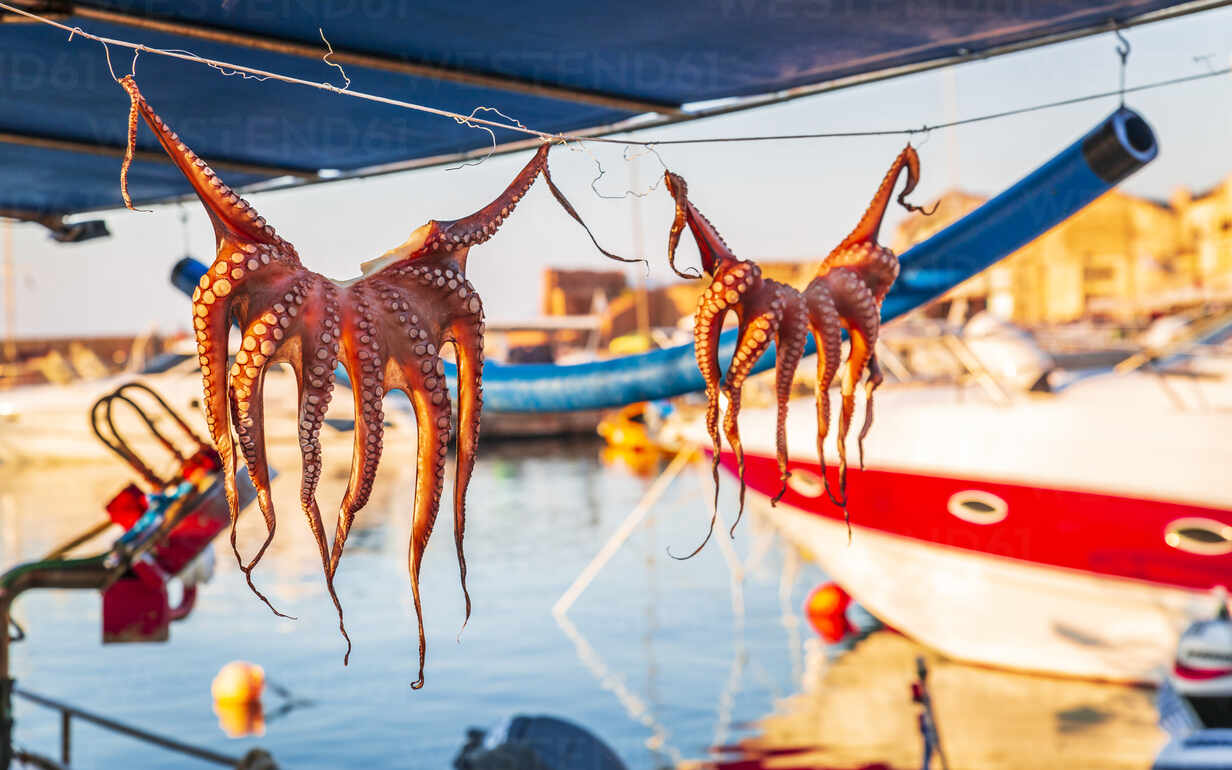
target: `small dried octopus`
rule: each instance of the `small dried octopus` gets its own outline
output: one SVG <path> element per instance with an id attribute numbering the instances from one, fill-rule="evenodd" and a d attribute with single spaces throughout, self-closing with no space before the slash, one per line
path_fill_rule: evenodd
<path id="1" fill-rule="evenodd" d="M 318 547 L 328 590 L 338 613 L 340 629 L 351 651 L 333 581 L 355 516 L 368 500 L 382 448 L 383 397 L 390 390 L 403 390 L 412 402 L 418 429 L 417 466 L 408 567 L 419 632 L 419 674 L 414 689 L 423 686 L 425 640 L 419 585 L 421 558 L 439 512 L 452 410 L 440 355 L 443 345 L 453 343 L 458 367 L 457 459 L 454 486 L 454 533 L 467 619 L 470 613 L 463 548 L 466 491 L 474 465 L 482 404 L 483 304 L 464 274 L 469 249 L 490 239 L 540 174 L 568 214 L 586 226 L 549 177 L 546 142 L 497 199 L 470 216 L 452 221 L 433 220 L 415 230 L 405 243 L 362 266 L 362 277 L 338 283 L 303 267 L 294 248 L 229 187 L 150 109 L 130 75 L 120 82 L 131 98 L 129 150 L 122 175 L 125 202 L 130 206 L 126 177 L 140 113 L 202 201 L 215 229 L 219 251 L 193 296 L 193 312 L 204 390 L 204 408 L 208 429 L 223 461 L 226 493 L 232 516 L 231 543 L 250 587 L 275 613 L 280 614 L 253 585 L 251 572 L 272 541 L 276 526 L 264 438 L 262 388 L 269 365 L 286 361 L 295 372 L 299 393 L 299 436 L 303 469 L 300 502 Z M 350 379 L 356 417 L 351 472 L 330 548 L 327 544 L 315 492 L 322 468 L 319 435 L 340 363 Z M 236 547 L 236 448 L 246 463 L 267 528 L 267 538 L 247 565 Z M 228 367 L 228 335 L 233 320 L 242 331 L 241 347 Z"/>
<path id="2" fill-rule="evenodd" d="M 872 424 L 873 391 L 883 382 L 875 353 L 882 301 L 899 273 L 897 256 L 877 242 L 880 226 L 899 175 L 906 168 L 907 182 L 897 201 L 910 212 L 922 210 L 904 201 L 919 182 L 919 159 L 910 144 L 897 157 L 856 228 L 824 259 L 815 276 L 803 292 L 764 276 L 756 263 L 736 257 L 710 222 L 689 200 L 685 180 L 675 173 L 665 172 L 665 184 L 675 203 L 675 217 L 669 233 L 668 262 L 680 276 L 693 278 L 675 267 L 675 253 L 683 228 L 688 225 L 698 246 L 703 269 L 713 280 L 700 297 L 694 320 L 695 357 L 706 384 L 707 407 L 706 425 L 713 447 L 712 467 L 717 512 L 721 439 L 719 431 L 720 392 L 729 402 L 722 429 L 735 456 L 740 483 L 738 522 L 745 504 L 744 458 L 738 424 L 742 389 L 749 372 L 774 341 L 775 345 L 776 453 L 781 485 L 773 504 L 785 494 L 788 477 L 786 422 L 792 381 L 811 330 L 818 348 L 817 408 L 819 461 L 827 495 L 846 512 L 846 439 L 853 410 L 855 388 L 867 368 L 867 412 L 859 437 L 860 463 L 863 468 L 863 442 Z M 852 342 L 843 383 L 838 436 L 841 500 L 831 492 L 826 475 L 824 442 L 829 430 L 830 410 L 829 388 L 839 368 L 841 329 L 848 329 Z M 721 375 L 718 360 L 719 339 L 727 312 L 734 311 L 738 320 L 737 345 L 726 375 Z M 712 515 L 710 532 L 690 557 L 707 543 L 715 520 Z"/>

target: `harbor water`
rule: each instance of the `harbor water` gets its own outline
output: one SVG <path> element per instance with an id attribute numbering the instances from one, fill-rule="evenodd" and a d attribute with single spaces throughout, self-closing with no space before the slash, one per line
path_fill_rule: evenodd
<path id="1" fill-rule="evenodd" d="M 189 618 L 173 625 L 168 643 L 100 645 L 100 598 L 93 592 L 35 591 L 20 597 L 15 610 L 27 638 L 13 645 L 13 675 L 22 688 L 237 758 L 253 747 L 266 748 L 282 768 L 449 768 L 470 727 L 487 727 L 514 714 L 553 715 L 582 725 L 610 745 L 630 769 L 699 766 L 718 760 L 725 767 L 919 767 L 920 740 L 909 695 L 916 650 L 903 638 L 884 631 L 837 658 L 826 652 L 800 613 L 803 598 L 825 575 L 749 513 L 729 542 L 725 526 L 693 560 L 675 561 L 666 552 L 687 553 L 701 540 L 709 517 L 709 468 L 690 467 L 676 480 L 561 620 L 550 609 L 651 486 L 656 476 L 601 462 L 598 443 L 581 441 L 485 445 L 470 492 L 466 544 L 473 611 L 466 629 L 449 513 L 442 513 L 422 571 L 428 647 L 425 688 L 412 691 L 417 669 L 416 632 L 406 565 L 414 449 L 390 449 L 371 500 L 351 535 L 337 582 L 354 648 L 348 665 L 317 555 L 296 502 L 299 474 L 285 471 L 273 485 L 280 520 L 276 542 L 254 573 L 257 585 L 294 621 L 277 618 L 247 589 L 224 537 L 215 544 L 216 572 Z M 1149 693 L 1128 688 L 1070 683 L 952 666 L 965 674 L 938 674 L 937 683 L 962 682 L 977 693 L 975 704 L 956 683 L 937 694 L 943 738 L 984 758 L 990 745 L 1006 762 L 954 761 L 952 767 L 1146 767 L 1162 740 L 1151 722 Z M 0 544 L 6 565 L 36 556 L 102 517 L 102 503 L 128 479 L 120 464 L 36 467 L 0 474 Z M 228 738 L 211 706 L 210 682 L 220 667 L 234 659 L 258 663 L 274 687 L 266 689 L 264 734 Z M 176 768 L 208 765 L 75 721 L 73 768 Z M 57 713 L 17 700 L 15 745 L 47 757 L 59 755 L 60 723 Z M 971 735 L 972 713 L 984 712 L 977 729 L 988 732 L 990 703 L 1009 703 L 1019 741 Z M 240 525 L 240 546 L 251 555 L 264 534 L 259 514 L 250 508 Z M 323 477 L 320 500 L 339 500 L 348 468 L 344 458 Z M 725 477 L 722 511 L 735 512 L 734 482 Z M 773 763 L 774 755 L 803 749 L 799 763 Z"/>

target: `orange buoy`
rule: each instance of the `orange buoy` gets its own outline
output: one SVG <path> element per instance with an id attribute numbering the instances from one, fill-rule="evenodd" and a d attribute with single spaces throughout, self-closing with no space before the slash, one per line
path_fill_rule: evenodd
<path id="1" fill-rule="evenodd" d="M 211 693 L 215 702 L 232 702 L 247 703 L 259 700 L 264 686 L 265 678 L 263 669 L 258 665 L 244 661 L 232 661 L 221 668 L 211 684 Z"/>
<path id="2" fill-rule="evenodd" d="M 220 727 L 228 737 L 237 738 L 254 735 L 259 736 L 264 734 L 264 720 L 263 709 L 260 699 L 265 681 L 264 670 L 258 665 L 244 661 L 232 661 L 221 668 L 212 683 L 213 709 L 218 718 Z"/>
<path id="3" fill-rule="evenodd" d="M 810 624 L 822 639 L 830 643 L 837 643 L 854 630 L 846 616 L 846 611 L 851 602 L 851 596 L 834 582 L 827 582 L 816 587 L 807 597 L 804 604 L 804 613 Z"/>

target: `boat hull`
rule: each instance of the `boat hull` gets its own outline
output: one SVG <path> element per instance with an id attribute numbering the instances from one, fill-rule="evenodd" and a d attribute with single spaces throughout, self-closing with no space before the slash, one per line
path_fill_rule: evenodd
<path id="1" fill-rule="evenodd" d="M 850 540 L 842 509 L 826 499 L 813 465 L 795 464 L 787 493 L 776 507 L 769 503 L 780 487 L 774 458 L 753 452 L 745 458 L 750 505 L 770 520 L 872 613 L 893 627 L 957 660 L 1021 670 L 1114 681 L 1156 682 L 1173 656 L 1180 633 L 1194 619 L 1212 616 L 1220 600 L 1211 588 L 1232 584 L 1232 555 L 1188 553 L 1168 544 L 1169 527 L 1176 521 L 1232 522 L 1226 509 L 1113 495 L 881 469 L 849 472 Z M 724 452 L 721 462 L 734 473 L 734 457 Z"/>

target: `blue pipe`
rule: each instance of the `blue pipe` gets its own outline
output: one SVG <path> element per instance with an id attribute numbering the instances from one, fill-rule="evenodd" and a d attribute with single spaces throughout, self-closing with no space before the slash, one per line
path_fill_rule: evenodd
<path id="1" fill-rule="evenodd" d="M 1043 165 L 966 216 L 901 255 L 902 273 L 883 304 L 883 319 L 887 321 L 915 309 L 1005 257 L 1068 218 L 1156 157 L 1158 150 L 1153 132 L 1141 115 L 1122 107 Z M 543 364 L 510 365 L 491 361 L 484 362 L 484 409 L 506 412 L 543 412 L 616 407 L 630 402 L 667 398 L 704 389 L 703 379 L 695 364 L 691 344 L 636 355 L 567 366 Z M 190 296 L 207 266 L 187 257 L 173 268 L 172 283 Z M 735 330 L 723 334 L 720 349 L 721 360 L 729 360 L 735 345 Z M 753 368 L 760 372 L 773 366 L 773 347 Z M 456 381 L 456 369 L 447 363 L 447 377 Z M 811 339 L 806 353 L 816 352 Z"/>

